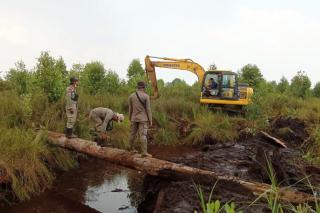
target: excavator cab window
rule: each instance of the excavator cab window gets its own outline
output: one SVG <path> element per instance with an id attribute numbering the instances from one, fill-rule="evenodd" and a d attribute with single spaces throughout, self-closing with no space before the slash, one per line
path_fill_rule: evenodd
<path id="1" fill-rule="evenodd" d="M 218 74 L 207 74 L 205 79 L 204 81 L 203 90 L 203 94 L 208 97 L 210 96 L 214 97 L 215 96 L 219 96 L 219 89 L 220 89 L 219 85 L 221 81 L 221 76 Z"/>
<path id="2" fill-rule="evenodd" d="M 222 77 L 221 94 L 222 98 L 235 98 L 236 96 L 236 83 L 235 85 L 236 80 L 236 76 L 232 74 L 224 74 Z"/>
<path id="3" fill-rule="evenodd" d="M 204 97 L 216 99 L 237 99 L 238 95 L 237 96 L 238 92 L 236 81 L 237 81 L 236 76 L 236 74 L 228 72 L 228 73 L 223 72 L 220 72 L 216 73 L 207 73 L 203 82 L 203 91 L 202 93 Z"/>

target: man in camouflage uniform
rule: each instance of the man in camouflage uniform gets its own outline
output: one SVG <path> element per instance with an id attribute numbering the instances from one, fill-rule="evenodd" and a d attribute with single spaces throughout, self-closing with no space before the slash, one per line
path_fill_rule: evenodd
<path id="1" fill-rule="evenodd" d="M 138 133 L 140 137 L 140 147 L 141 153 L 143 157 L 152 157 L 152 155 L 148 154 L 147 149 L 147 135 L 148 125 L 152 126 L 152 117 L 150 103 L 150 97 L 146 94 L 145 89 L 146 85 L 143 81 L 137 83 L 137 91 L 133 93 L 129 96 L 129 118 L 131 122 L 131 130 L 130 141 L 131 151 L 135 152 L 134 147 L 134 142 Z"/>
<path id="2" fill-rule="evenodd" d="M 70 85 L 67 87 L 66 92 L 66 109 L 67 121 L 65 133 L 67 138 L 73 138 L 77 137 L 77 136 L 73 134 L 73 131 L 77 116 L 77 107 L 78 95 L 76 92 L 76 88 L 78 83 L 78 79 L 75 77 L 71 77 L 70 80 Z"/>
<path id="3" fill-rule="evenodd" d="M 113 127 L 113 125 L 112 121 L 122 122 L 124 119 L 124 115 L 122 114 L 116 113 L 112 111 L 112 110 L 108 108 L 99 107 L 91 110 L 89 114 L 89 118 L 91 122 L 92 123 L 93 123 L 95 128 L 95 132 L 99 134 L 99 139 L 103 141 L 106 140 L 107 136 L 106 132 L 109 131 L 111 131 Z"/>

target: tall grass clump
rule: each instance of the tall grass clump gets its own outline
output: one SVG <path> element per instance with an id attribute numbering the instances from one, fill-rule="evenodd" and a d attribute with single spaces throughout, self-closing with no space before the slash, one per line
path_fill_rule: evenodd
<path id="1" fill-rule="evenodd" d="M 11 184 L 12 191 L 10 190 L 6 191 L 14 197 L 15 197 L 19 200 L 24 200 L 29 199 L 32 194 L 39 193 L 50 186 L 54 178 L 53 168 L 62 169 L 66 170 L 76 165 L 74 159 L 67 151 L 49 147 L 46 143 L 46 133 L 42 132 L 37 135 L 30 130 L 13 128 L 7 128 L 1 127 L 0 130 L 0 158 L 1 168 L 4 169 L 6 175 Z"/>
<path id="2" fill-rule="evenodd" d="M 119 148 L 124 149 L 128 149 L 130 146 L 129 142 L 130 130 L 130 121 L 127 119 L 120 123 L 114 122 L 114 126 L 113 130 L 107 133 L 110 137 L 111 142 L 113 146 Z"/>
<path id="3" fill-rule="evenodd" d="M 239 136 L 229 116 L 224 114 L 216 113 L 211 112 L 207 110 L 202 110 L 204 111 L 199 112 L 195 118 L 194 123 L 196 126 L 188 137 L 187 139 L 187 143 L 196 144 L 200 144 L 205 142 L 209 140 L 216 142 L 222 142 L 233 141 Z"/>
<path id="4" fill-rule="evenodd" d="M 175 127 L 166 127 L 164 128 L 159 128 L 156 133 L 154 137 L 154 140 L 155 144 L 160 145 L 174 145 L 179 143 L 179 141 Z"/>
<path id="5" fill-rule="evenodd" d="M 269 116 L 266 114 L 266 110 L 264 107 L 266 106 L 267 98 L 265 94 L 257 92 L 252 97 L 252 102 L 247 106 L 246 107 L 246 118 L 248 121 L 252 121 L 252 132 L 254 132 L 254 133 L 260 130 L 262 130 L 268 128 L 268 120 Z"/>
<path id="6" fill-rule="evenodd" d="M 24 101 L 23 97 L 19 97 L 14 91 L 3 91 L 5 92 L 0 92 L 0 118 L 1 116 L 0 122 L 1 126 L 10 127 L 8 128 L 22 127 L 26 126 L 30 118 L 30 110 L 24 105 L 26 105 L 28 101 L 26 100 Z"/>
<path id="7" fill-rule="evenodd" d="M 317 125 L 311 135 L 312 140 L 310 140 L 310 142 L 308 145 L 306 154 L 304 156 L 305 159 L 312 163 L 319 164 L 320 164 L 320 125 Z"/>
<path id="8" fill-rule="evenodd" d="M 199 105 L 198 100 L 190 101 L 184 100 L 183 97 L 160 97 L 159 99 L 153 102 L 152 103 L 152 108 L 154 112 L 156 112 L 166 114 L 167 117 L 180 118 L 192 118 L 194 114 L 194 112 L 199 110 L 198 109 L 200 108 L 200 103 Z"/>

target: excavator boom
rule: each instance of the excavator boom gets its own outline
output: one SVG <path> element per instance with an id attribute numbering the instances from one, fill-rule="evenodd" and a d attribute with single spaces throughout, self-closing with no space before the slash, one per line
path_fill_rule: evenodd
<path id="1" fill-rule="evenodd" d="M 191 72 L 197 75 L 199 82 L 202 82 L 205 72 L 205 71 L 202 66 L 195 62 L 190 59 L 178 59 L 162 57 L 158 57 L 146 56 L 145 59 L 145 67 L 148 78 L 151 84 L 151 86 L 153 90 L 153 94 L 152 98 L 155 99 L 159 97 L 159 93 L 157 85 L 157 80 L 155 71 L 155 67 L 166 68 L 171 69 L 186 70 Z M 151 61 L 152 57 L 154 59 L 161 59 L 161 61 Z"/>

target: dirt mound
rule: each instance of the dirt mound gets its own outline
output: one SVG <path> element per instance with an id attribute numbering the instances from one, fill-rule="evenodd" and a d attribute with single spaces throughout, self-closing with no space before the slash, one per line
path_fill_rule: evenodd
<path id="1" fill-rule="evenodd" d="M 284 140 L 288 143 L 292 145 L 299 145 L 302 143 L 309 137 L 309 133 L 307 132 L 306 125 L 304 121 L 296 118 L 286 117 L 288 118 L 282 117 L 278 117 L 280 118 L 274 118 L 271 122 L 272 133 L 278 137 Z"/>

